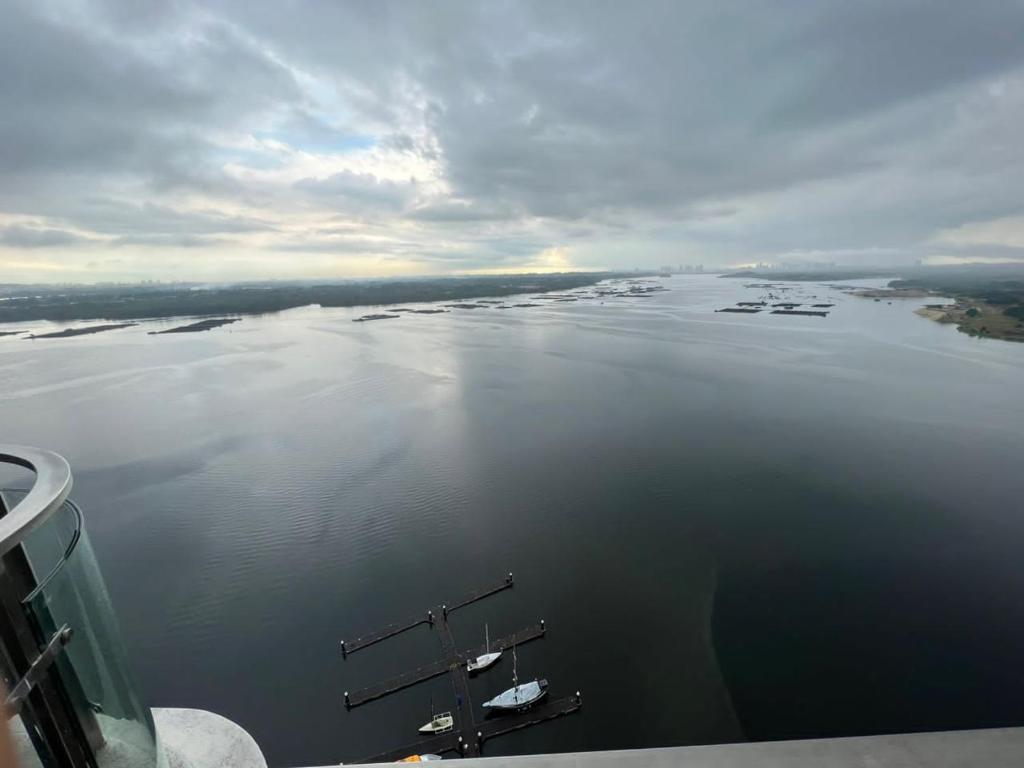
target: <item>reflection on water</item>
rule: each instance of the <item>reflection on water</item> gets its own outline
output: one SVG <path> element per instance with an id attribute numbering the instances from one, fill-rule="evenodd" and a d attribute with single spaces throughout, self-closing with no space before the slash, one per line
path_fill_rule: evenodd
<path id="1" fill-rule="evenodd" d="M 1024 455 L 1024 346 L 972 339 L 913 315 L 914 302 L 866 302 L 820 286 L 798 288 L 837 303 L 830 318 L 714 314 L 714 309 L 760 294 L 733 280 L 682 276 L 666 281 L 673 291 L 648 298 L 404 317 L 387 323 L 351 323 L 363 309 L 304 309 L 255 318 L 204 334 L 150 337 L 147 326 L 66 340 L 0 339 L 0 421 L 6 441 L 44 445 L 66 454 L 76 471 L 76 488 L 149 704 L 215 709 L 252 730 L 274 764 L 323 764 L 357 757 L 413 739 L 430 706 L 451 705 L 451 685 L 442 678 L 346 714 L 341 693 L 435 658 L 439 641 L 424 627 L 342 661 L 338 641 L 516 572 L 516 588 L 457 614 L 453 626 L 462 644 L 477 644 L 485 621 L 494 637 L 544 617 L 549 636 L 520 649 L 520 673 L 548 677 L 554 696 L 583 691 L 583 713 L 493 742 L 490 754 L 606 748 L 1020 723 L 1024 710 L 1013 682 L 1024 631 L 1020 455 Z M 510 670 L 500 664 L 472 682 L 477 702 L 507 687 Z"/>

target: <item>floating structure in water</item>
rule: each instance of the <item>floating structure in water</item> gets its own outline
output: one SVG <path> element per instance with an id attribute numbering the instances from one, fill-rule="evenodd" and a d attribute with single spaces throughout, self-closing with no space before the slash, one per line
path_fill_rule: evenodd
<path id="1" fill-rule="evenodd" d="M 340 641 L 343 657 L 425 624 L 436 630 L 442 649 L 441 659 L 380 683 L 343 694 L 346 708 L 351 709 L 441 675 L 450 673 L 458 705 L 450 713 L 454 721 L 450 730 L 436 732 L 420 741 L 355 761 L 360 763 L 392 762 L 414 754 L 440 754 L 453 751 L 464 757 L 479 756 L 484 742 L 488 739 L 577 711 L 583 703 L 580 694 L 536 705 L 527 711 L 501 717 L 478 720 L 474 711 L 469 685 L 468 663 L 487 653 L 495 653 L 544 636 L 546 629 L 544 621 L 475 649 L 458 651 L 448 619 L 454 611 L 514 586 L 513 576 L 510 572 L 501 583 L 475 591 L 457 602 L 437 606 L 407 620 L 397 622 L 351 641 Z"/>
<path id="2" fill-rule="evenodd" d="M 353 322 L 362 322 L 387 319 L 395 319 L 401 316 L 397 314 L 368 314 L 355 319 L 354 317 Z"/>

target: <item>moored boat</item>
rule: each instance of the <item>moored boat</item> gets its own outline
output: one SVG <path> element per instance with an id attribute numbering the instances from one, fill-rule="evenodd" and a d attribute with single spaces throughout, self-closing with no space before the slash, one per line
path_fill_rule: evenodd
<path id="1" fill-rule="evenodd" d="M 483 704 L 484 708 L 492 710 L 517 710 L 524 709 L 532 705 L 542 698 L 547 693 L 548 683 L 546 678 L 516 685 Z"/>
<path id="2" fill-rule="evenodd" d="M 467 660 L 467 671 L 470 673 L 478 672 L 486 669 L 495 663 L 502 655 L 502 651 L 490 652 L 489 645 L 489 633 L 487 625 L 485 623 L 485 653 L 479 656 Z"/>
<path id="3" fill-rule="evenodd" d="M 430 721 L 422 726 L 418 729 L 420 733 L 427 733 L 434 734 L 445 733 L 452 730 L 454 725 L 454 720 L 451 712 L 443 712 L 432 716 Z"/>
<path id="4" fill-rule="evenodd" d="M 512 679 L 513 687 L 496 696 L 482 705 L 485 709 L 497 711 L 510 711 L 521 710 L 531 706 L 547 694 L 548 683 L 546 679 L 535 680 L 524 684 L 518 684 L 516 653 L 513 645 L 513 674 Z"/>

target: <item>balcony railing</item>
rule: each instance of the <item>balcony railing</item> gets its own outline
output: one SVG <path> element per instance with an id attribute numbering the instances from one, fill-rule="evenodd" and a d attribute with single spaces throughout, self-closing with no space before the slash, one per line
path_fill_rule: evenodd
<path id="1" fill-rule="evenodd" d="M 34 472 L 34 481 L 28 489 L 0 490 L 0 668 L 7 690 L 5 716 L 30 757 L 48 768 L 111 768 L 122 766 L 163 768 L 166 762 L 149 710 L 142 706 L 131 678 L 112 607 L 83 525 L 81 510 L 67 498 L 73 481 L 68 463 L 55 453 L 20 446 L 0 445 L 0 464 L 14 465 Z"/>

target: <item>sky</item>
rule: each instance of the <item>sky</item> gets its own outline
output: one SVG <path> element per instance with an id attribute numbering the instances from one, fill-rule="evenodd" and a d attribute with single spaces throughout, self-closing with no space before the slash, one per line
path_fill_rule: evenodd
<path id="1" fill-rule="evenodd" d="M 1024 260 L 1024 1 L 792 0 L 508 1 L 190 0 L 0 0 L 0 283 L 364 277 L 754 263 L 874 265 Z"/>

